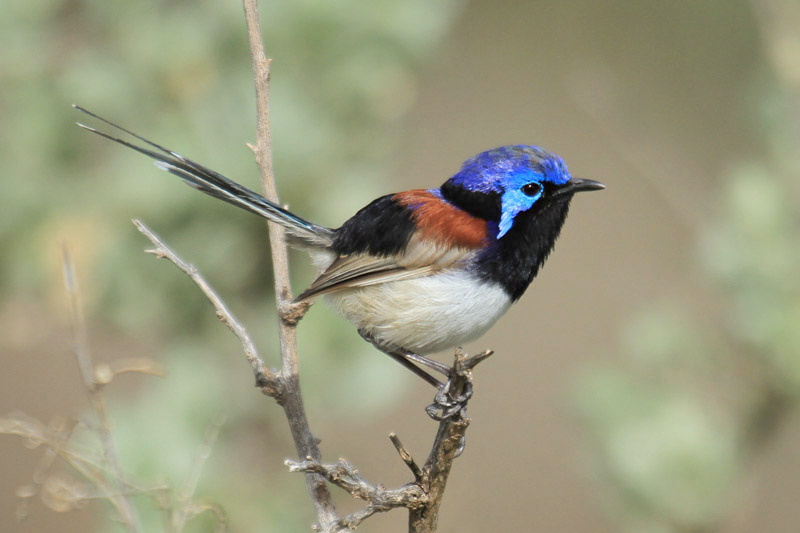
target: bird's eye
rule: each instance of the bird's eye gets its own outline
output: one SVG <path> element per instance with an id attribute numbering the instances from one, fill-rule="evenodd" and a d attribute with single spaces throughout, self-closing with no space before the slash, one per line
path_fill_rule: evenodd
<path id="1" fill-rule="evenodd" d="M 541 184 L 535 182 L 531 182 L 526 184 L 522 186 L 521 191 L 527 196 L 531 197 L 536 196 L 540 194 L 542 190 Z"/>

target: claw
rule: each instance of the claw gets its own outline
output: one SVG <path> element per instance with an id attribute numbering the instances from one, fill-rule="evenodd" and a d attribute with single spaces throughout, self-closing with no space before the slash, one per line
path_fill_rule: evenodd
<path id="1" fill-rule="evenodd" d="M 472 383 L 468 381 L 463 393 L 455 396 L 450 393 L 452 380 L 448 379 L 446 383 L 437 390 L 433 403 L 427 406 L 425 410 L 429 417 L 439 422 L 459 416 L 465 419 L 466 415 L 467 402 L 473 395 Z"/>

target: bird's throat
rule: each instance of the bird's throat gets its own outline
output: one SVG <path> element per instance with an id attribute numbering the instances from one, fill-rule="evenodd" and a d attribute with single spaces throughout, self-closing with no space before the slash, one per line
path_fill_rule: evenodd
<path id="1" fill-rule="evenodd" d="M 535 209 L 517 216 L 511 229 L 501 239 L 494 239 L 476 261 L 476 269 L 483 280 L 499 283 L 513 301 L 518 300 L 528 287 L 551 252 L 567 217 L 571 196 L 555 201 L 549 202 L 540 209 Z"/>

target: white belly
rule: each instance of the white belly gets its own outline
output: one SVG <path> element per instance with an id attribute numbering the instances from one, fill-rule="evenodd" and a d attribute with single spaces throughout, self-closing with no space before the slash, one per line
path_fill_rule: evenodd
<path id="1" fill-rule="evenodd" d="M 364 287 L 341 290 L 326 295 L 326 300 L 334 309 L 359 328 L 381 343 L 393 345 L 420 354 L 428 354 L 452 348 L 476 339 L 486 332 L 509 308 L 511 301 L 501 287 L 494 283 L 477 281 L 469 272 L 452 270 L 416 279 L 397 281 Z"/>

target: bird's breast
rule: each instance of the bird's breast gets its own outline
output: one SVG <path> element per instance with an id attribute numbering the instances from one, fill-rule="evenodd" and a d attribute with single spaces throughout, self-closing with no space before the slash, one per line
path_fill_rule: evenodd
<path id="1" fill-rule="evenodd" d="M 421 354 L 428 354 L 452 348 L 476 339 L 488 330 L 509 308 L 512 300 L 499 284 L 478 279 L 475 274 L 467 270 L 451 269 L 428 276 L 336 291 L 326 295 L 327 302 L 341 315 L 378 341 Z"/>

